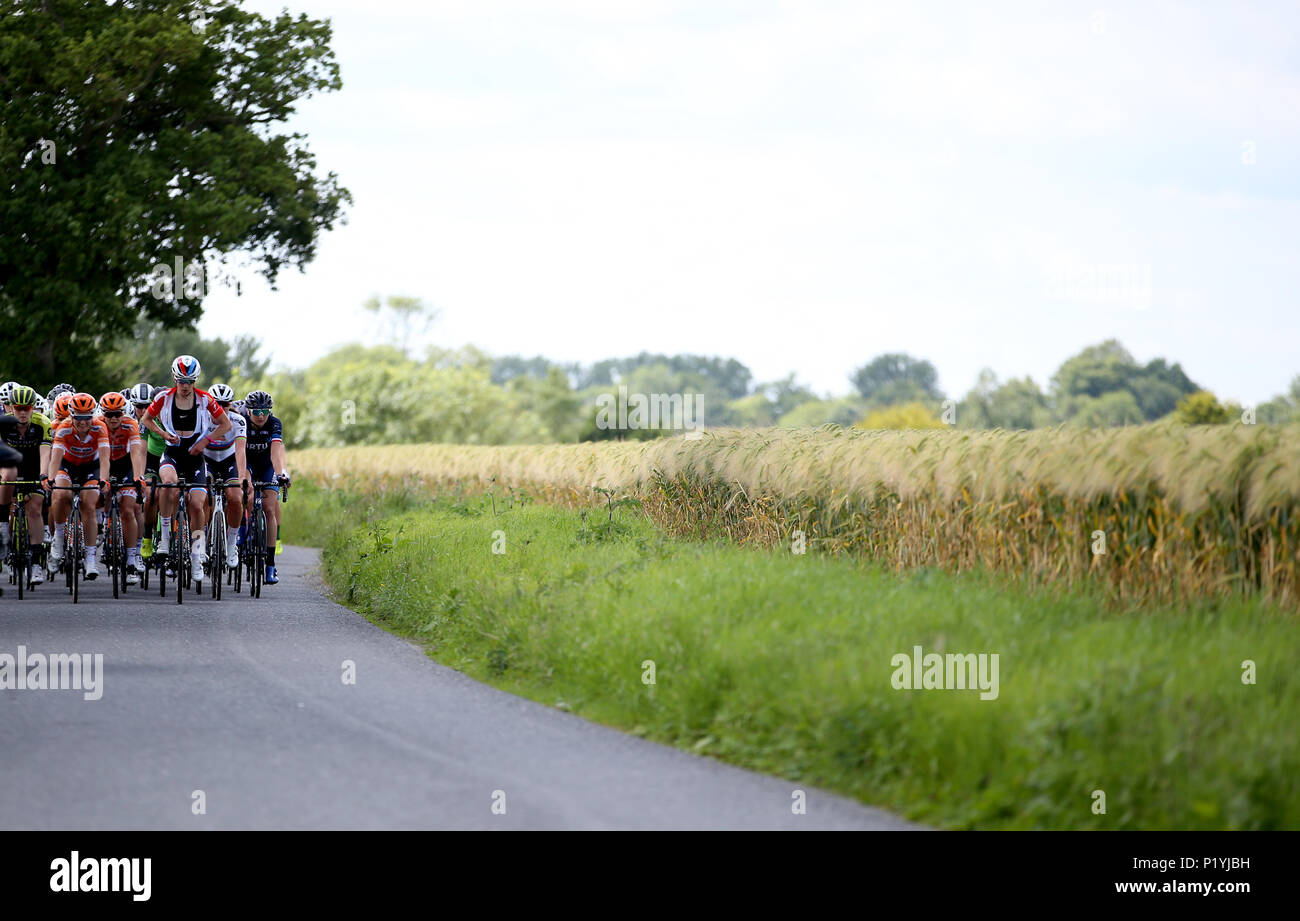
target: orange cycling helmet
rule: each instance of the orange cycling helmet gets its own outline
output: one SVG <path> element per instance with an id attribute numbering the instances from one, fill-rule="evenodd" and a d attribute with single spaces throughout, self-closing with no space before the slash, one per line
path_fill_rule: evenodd
<path id="1" fill-rule="evenodd" d="M 126 405 L 126 400 L 120 392 L 112 391 L 105 394 L 100 398 L 99 405 L 104 412 L 118 412 L 125 411 Z"/>
<path id="2" fill-rule="evenodd" d="M 56 399 L 54 405 L 54 409 L 56 420 L 64 420 L 68 418 L 70 413 L 68 405 L 74 395 L 69 392 L 62 392 Z"/>
<path id="3" fill-rule="evenodd" d="M 93 415 L 96 407 L 96 401 L 89 393 L 79 392 L 72 396 L 68 404 L 68 408 L 71 415 L 75 417 L 79 416 L 86 417 Z"/>

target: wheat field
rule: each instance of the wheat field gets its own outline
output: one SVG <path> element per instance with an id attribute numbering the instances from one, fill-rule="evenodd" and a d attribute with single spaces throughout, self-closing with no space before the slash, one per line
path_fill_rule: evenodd
<path id="1" fill-rule="evenodd" d="M 899 569 L 931 565 L 958 571 L 981 566 L 1038 584 L 1101 584 L 1117 600 L 1144 601 L 1257 592 L 1285 606 L 1296 607 L 1300 582 L 1300 426 L 1186 426 L 1164 423 L 1102 430 L 1060 428 L 1028 431 L 863 431 L 829 426 L 819 429 L 712 430 L 693 440 L 681 436 L 652 441 L 486 447 L 442 444 L 316 449 L 293 453 L 291 471 L 324 486 L 357 490 L 397 488 L 529 493 L 546 501 L 578 506 L 603 501 L 597 487 L 641 499 L 649 516 L 673 533 L 769 545 L 793 542 L 800 531 L 809 549 L 863 555 Z"/>

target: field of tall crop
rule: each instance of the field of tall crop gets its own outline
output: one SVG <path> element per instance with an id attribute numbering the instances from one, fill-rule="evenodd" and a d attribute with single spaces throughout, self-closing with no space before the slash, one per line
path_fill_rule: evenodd
<path id="1" fill-rule="evenodd" d="M 600 489 L 639 498 L 650 517 L 673 533 L 772 545 L 802 538 L 810 550 L 864 555 L 898 569 L 927 565 L 1002 572 L 1030 584 L 1101 584 L 1118 600 L 1135 603 L 1255 592 L 1288 607 L 1300 601 L 1300 426 L 1186 426 L 1159 424 L 1103 430 L 1055 429 L 1017 432 L 808 430 L 714 430 L 694 440 L 678 436 L 654 441 L 515 446 L 414 445 L 312 450 L 293 453 L 292 471 L 323 485 L 363 491 L 395 486 L 500 494 L 523 493 L 573 506 L 605 501 Z"/>

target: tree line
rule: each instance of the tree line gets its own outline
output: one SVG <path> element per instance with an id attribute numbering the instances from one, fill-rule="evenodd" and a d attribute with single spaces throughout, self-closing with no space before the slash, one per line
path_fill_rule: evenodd
<path id="1" fill-rule="evenodd" d="M 1002 379 L 986 368 L 963 397 L 951 397 L 939 388 L 937 371 L 929 361 L 900 353 L 880 354 L 849 374 L 850 390 L 842 394 L 817 394 L 791 376 L 759 383 L 743 363 L 728 357 L 645 353 L 586 364 L 554 362 L 542 356 L 492 355 L 475 347 L 430 347 L 415 355 L 406 346 L 412 322 L 427 326 L 422 301 L 400 298 L 366 304 L 391 333 L 388 344 L 344 344 L 301 369 L 273 371 L 256 337 L 205 339 L 192 329 L 165 329 L 146 319 L 103 360 L 115 388 L 142 380 L 163 384 L 175 354 L 192 353 L 204 364 L 203 387 L 222 380 L 241 394 L 258 387 L 272 392 L 291 447 L 426 442 L 505 444 L 659 437 L 664 430 L 601 427 L 597 401 L 623 387 L 628 394 L 701 394 L 699 422 L 706 426 L 817 426 L 829 423 L 877 428 L 1027 429 L 1062 424 L 1107 427 L 1174 418 L 1187 423 L 1221 423 L 1239 419 L 1243 408 L 1223 403 L 1186 375 L 1180 365 L 1158 357 L 1142 365 L 1114 339 L 1090 346 L 1064 361 L 1043 389 L 1030 377 Z M 1300 378 L 1297 374 L 1288 392 L 1254 408 L 1258 423 L 1300 422 Z"/>

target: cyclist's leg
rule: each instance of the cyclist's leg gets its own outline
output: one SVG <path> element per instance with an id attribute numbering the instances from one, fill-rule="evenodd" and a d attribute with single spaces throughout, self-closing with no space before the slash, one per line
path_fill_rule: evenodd
<path id="1" fill-rule="evenodd" d="M 85 576 L 87 580 L 94 580 L 98 574 L 97 560 L 98 514 L 101 495 L 99 491 L 100 481 L 97 475 L 91 474 L 86 477 L 82 484 L 86 487 L 81 494 L 81 505 L 85 554 Z"/>
<path id="2" fill-rule="evenodd" d="M 205 462 L 202 457 L 197 457 L 186 475 L 191 484 L 187 500 L 188 504 L 189 524 L 192 539 L 191 554 L 194 560 L 194 566 L 196 573 L 201 571 L 202 562 L 206 555 L 204 532 L 206 525 L 206 505 L 207 499 Z"/>
<path id="3" fill-rule="evenodd" d="M 66 528 L 71 505 L 71 494 L 64 489 L 54 489 L 49 515 L 53 528 L 53 537 L 50 550 L 50 563 L 56 567 L 63 559 Z M 56 474 L 54 486 L 65 487 L 73 484 L 66 468 L 61 468 Z"/>
<path id="4" fill-rule="evenodd" d="M 25 513 L 27 517 L 29 551 L 32 568 L 32 583 L 40 583 L 44 581 L 42 570 L 44 561 L 43 556 L 44 545 L 43 540 L 43 526 L 42 513 L 44 505 L 44 498 L 42 494 L 37 493 L 27 497 Z"/>
<path id="5" fill-rule="evenodd" d="M 161 516 L 161 530 L 158 536 L 158 552 L 165 554 L 169 552 L 171 535 L 171 523 L 176 511 L 178 489 L 172 488 L 158 489 L 157 503 Z M 164 485 L 175 485 L 179 479 L 175 461 L 165 452 L 159 464 L 159 478 Z"/>
<path id="6" fill-rule="evenodd" d="M 11 542 L 11 528 L 10 519 L 13 496 L 16 487 L 7 485 L 0 485 L 0 571 L 3 571 L 8 548 Z M 17 467 L 0 469 L 0 480 L 11 481 L 19 479 L 19 472 Z"/>

